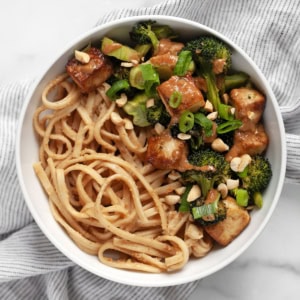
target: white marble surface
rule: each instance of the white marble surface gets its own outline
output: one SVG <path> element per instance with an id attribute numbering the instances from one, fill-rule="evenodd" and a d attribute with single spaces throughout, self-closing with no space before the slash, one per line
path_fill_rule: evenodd
<path id="1" fill-rule="evenodd" d="M 8 1 L 0 0 L 0 36 L 1 40 L 0 61 L 1 70 L 0 75 L 0 83 L 36 77 L 59 52 L 68 43 L 78 35 L 94 26 L 99 18 L 111 9 L 149 6 L 162 2 L 158 0 L 132 0 L 128 1 L 116 0 L 91 0 L 87 1 L 71 0 L 53 0 L 49 1 L 27 0 L 23 1 L 13 0 Z M 241 299 L 245 300 L 260 299 L 270 299 L 274 300 L 289 299 L 299 299 L 300 289 L 300 185 L 293 185 L 286 183 L 283 190 L 279 203 L 269 223 L 263 232 L 247 251 L 242 254 L 237 260 L 217 273 L 200 281 L 197 289 L 190 299 L 211 299 L 228 300 Z"/>

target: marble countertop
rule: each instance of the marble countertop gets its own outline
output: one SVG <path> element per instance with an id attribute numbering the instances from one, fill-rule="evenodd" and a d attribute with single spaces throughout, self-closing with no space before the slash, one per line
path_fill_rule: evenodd
<path id="1" fill-rule="evenodd" d="M 0 31 L 1 41 L 0 64 L 1 68 L 0 77 L 0 83 L 35 78 L 63 48 L 67 44 L 78 35 L 93 27 L 101 16 L 112 9 L 150 6 L 162 2 L 158 0 L 133 0 L 127 1 L 113 0 L 91 0 L 87 1 L 71 0 L 61 1 L 57 0 L 47 1 L 29 0 L 25 1 L 12 0 L 0 2 Z M 190 299 L 211 299 L 228 300 L 241 299 L 245 300 L 260 299 L 299 299 L 300 288 L 300 186 L 285 183 L 279 203 L 268 225 L 256 241 L 235 261 L 220 271 L 200 281 L 197 289 Z"/>

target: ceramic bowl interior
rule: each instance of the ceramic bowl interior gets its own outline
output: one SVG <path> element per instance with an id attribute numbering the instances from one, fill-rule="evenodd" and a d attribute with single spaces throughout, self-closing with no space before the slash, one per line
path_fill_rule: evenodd
<path id="1" fill-rule="evenodd" d="M 284 180 L 286 156 L 284 128 L 278 105 L 269 85 L 262 73 L 244 51 L 225 37 L 213 30 L 198 23 L 174 17 L 162 16 L 139 16 L 118 20 L 98 27 L 82 35 L 66 47 L 64 51 L 59 55 L 42 75 L 33 88 L 24 105 L 20 119 L 16 150 L 17 168 L 20 184 L 27 204 L 37 224 L 52 243 L 67 257 L 83 268 L 101 277 L 125 284 L 141 286 L 167 286 L 180 284 L 203 278 L 223 268 L 243 253 L 253 242 L 261 232 L 270 218 L 280 196 Z M 111 268 L 100 263 L 97 257 L 84 253 L 78 248 L 54 219 L 50 211 L 47 198 L 33 170 L 32 164 L 38 160 L 38 145 L 32 124 L 33 113 L 41 100 L 41 93 L 47 83 L 64 70 L 65 63 L 73 54 L 75 49 L 79 49 L 91 42 L 98 41 L 105 35 L 118 40 L 126 42 L 129 30 L 135 22 L 147 19 L 151 19 L 163 24 L 168 24 L 178 32 L 184 39 L 195 37 L 200 34 L 212 34 L 223 40 L 233 48 L 233 67 L 238 70 L 242 70 L 248 73 L 259 89 L 266 95 L 267 101 L 264 117 L 265 127 L 270 139 L 270 143 L 266 154 L 271 163 L 273 170 L 273 176 L 269 185 L 264 194 L 264 204 L 263 208 L 252 213 L 250 224 L 238 238 L 225 248 L 216 248 L 205 257 L 201 259 L 193 259 L 180 271 L 168 274 L 148 274 Z"/>

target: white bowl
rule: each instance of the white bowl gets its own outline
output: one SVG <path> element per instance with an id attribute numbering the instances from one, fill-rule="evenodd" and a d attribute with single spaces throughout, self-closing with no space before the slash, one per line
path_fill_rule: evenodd
<path id="1" fill-rule="evenodd" d="M 198 23 L 176 17 L 151 15 L 126 18 L 114 21 L 100 26 L 80 36 L 72 43 L 68 45 L 63 53 L 56 58 L 35 85 L 26 100 L 21 114 L 16 146 L 16 155 L 17 169 L 20 183 L 25 199 L 34 219 L 43 232 L 54 245 L 67 257 L 83 268 L 101 277 L 121 283 L 140 286 L 168 286 L 186 283 L 205 277 L 221 269 L 230 263 L 243 253 L 254 241 L 262 231 L 269 220 L 276 206 L 280 196 L 285 177 L 286 157 L 284 126 L 277 102 L 266 79 L 255 64 L 243 50 L 219 33 Z M 47 198 L 35 174 L 32 166 L 38 159 L 38 143 L 33 129 L 32 122 L 33 113 L 41 101 L 41 93 L 47 83 L 63 71 L 66 61 L 72 56 L 74 49 L 80 49 L 91 41 L 96 41 L 105 35 L 124 42 L 132 25 L 138 21 L 148 19 L 156 20 L 159 24 L 168 24 L 185 38 L 192 37 L 205 33 L 214 35 L 228 43 L 233 48 L 233 66 L 237 69 L 248 73 L 256 86 L 266 95 L 267 101 L 264 117 L 265 127 L 270 139 L 270 143 L 266 154 L 272 166 L 273 176 L 269 185 L 264 194 L 264 204 L 263 208 L 252 213 L 250 225 L 227 247 L 215 249 L 204 258 L 190 260 L 182 270 L 174 273 L 152 274 L 115 269 L 100 263 L 97 257 L 85 253 L 78 248 L 54 219 L 50 211 Z"/>

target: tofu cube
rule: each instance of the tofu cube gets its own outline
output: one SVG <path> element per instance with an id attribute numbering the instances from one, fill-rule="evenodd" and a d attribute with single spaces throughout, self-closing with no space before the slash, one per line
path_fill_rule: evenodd
<path id="1" fill-rule="evenodd" d="M 82 92 L 89 92 L 94 90 L 98 87 L 104 82 L 112 75 L 113 71 L 113 66 L 109 58 L 104 55 L 99 49 L 92 47 L 85 52 L 90 56 L 90 60 L 86 63 L 84 63 L 76 59 L 75 57 L 68 61 L 66 67 L 66 71 L 77 85 L 78 85 Z"/>
<path id="2" fill-rule="evenodd" d="M 205 105 L 205 101 L 201 92 L 196 86 L 194 82 L 190 77 L 186 76 L 187 77 L 172 76 L 169 80 L 165 81 L 156 88 L 166 108 L 169 113 L 175 120 L 179 118 L 182 112 L 186 110 L 190 110 L 191 112 L 195 112 Z M 175 92 L 181 96 L 181 101 L 178 107 L 174 108 L 170 106 L 170 99 Z"/>
<path id="3" fill-rule="evenodd" d="M 233 198 L 229 197 L 223 200 L 225 205 L 227 214 L 226 219 L 215 224 L 205 226 L 204 228 L 207 233 L 220 245 L 225 246 L 229 244 L 235 238 L 246 228 L 250 221 L 250 216 L 247 210 L 239 206 Z"/>

